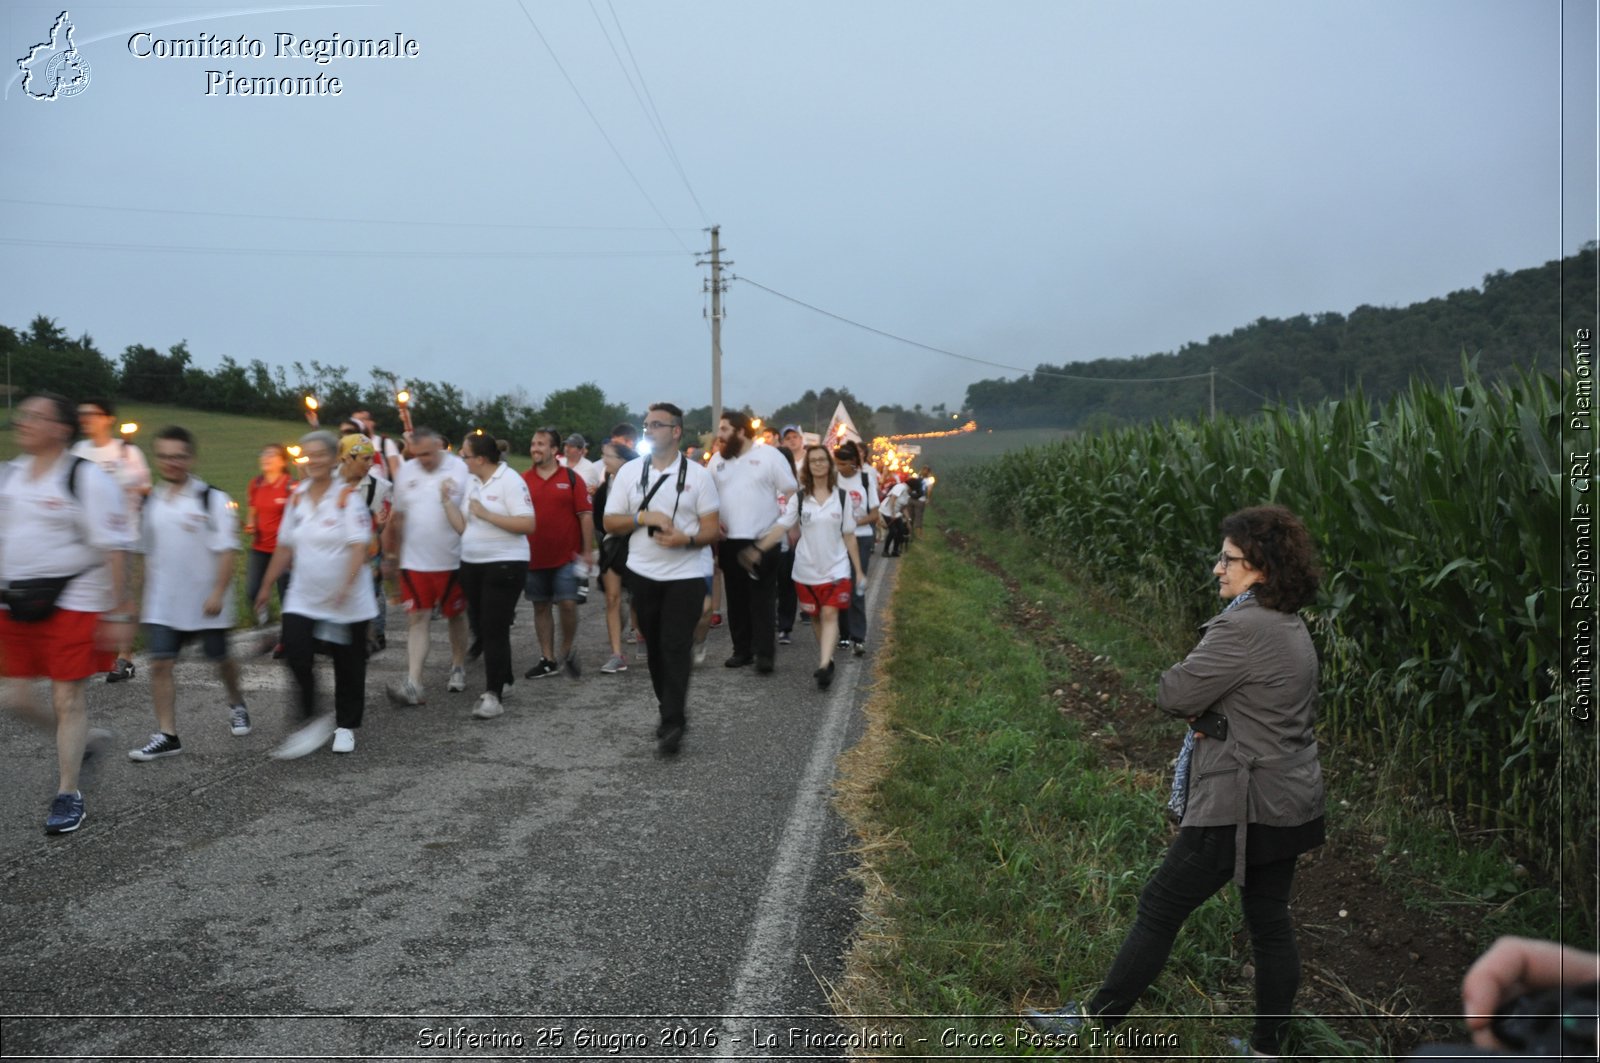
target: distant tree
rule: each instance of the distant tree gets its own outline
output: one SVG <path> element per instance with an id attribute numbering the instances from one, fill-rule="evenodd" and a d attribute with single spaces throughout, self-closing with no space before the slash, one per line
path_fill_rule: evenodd
<path id="1" fill-rule="evenodd" d="M 536 415 L 537 424 L 530 425 L 524 436 L 530 436 L 535 427 L 554 427 L 565 437 L 575 432 L 581 434 L 591 445 L 591 455 L 598 454 L 598 444 L 609 437 L 611 426 L 631 419 L 632 415 L 625 405 L 608 401 L 604 392 L 598 385 L 588 382 L 572 388 L 557 390 L 547 395 Z"/>

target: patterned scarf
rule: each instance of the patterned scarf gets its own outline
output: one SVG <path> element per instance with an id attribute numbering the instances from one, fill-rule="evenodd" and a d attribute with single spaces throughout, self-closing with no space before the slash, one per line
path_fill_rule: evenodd
<path id="1" fill-rule="evenodd" d="M 1186 732 L 1176 763 L 1175 772 L 1167 808 L 1181 820 L 1187 806 L 1189 777 L 1195 741 L 1195 732 L 1191 727 Z M 1221 611 L 1219 616 L 1255 597 L 1253 588 L 1242 592 L 1231 600 Z"/>

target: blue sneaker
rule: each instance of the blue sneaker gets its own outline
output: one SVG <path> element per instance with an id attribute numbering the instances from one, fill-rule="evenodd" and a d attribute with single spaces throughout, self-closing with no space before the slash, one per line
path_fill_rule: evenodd
<path id="1" fill-rule="evenodd" d="M 79 828 L 85 818 L 84 802 L 81 793 L 64 794 L 59 792 L 52 802 L 50 812 L 45 825 L 46 834 L 58 834 L 72 832 Z"/>

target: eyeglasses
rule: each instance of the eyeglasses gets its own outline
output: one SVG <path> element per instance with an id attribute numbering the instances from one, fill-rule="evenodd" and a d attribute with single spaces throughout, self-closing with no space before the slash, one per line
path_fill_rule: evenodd
<path id="1" fill-rule="evenodd" d="M 1242 562 L 1246 560 L 1244 557 L 1228 555 L 1226 552 L 1220 552 L 1215 559 L 1214 565 L 1220 564 L 1226 570 L 1229 565 L 1236 562 Z"/>
<path id="2" fill-rule="evenodd" d="M 155 459 L 159 461 L 176 462 L 185 461 L 190 459 L 190 455 L 186 453 L 166 453 L 157 451 L 154 455 Z"/>
<path id="3" fill-rule="evenodd" d="M 643 427 L 648 430 L 654 430 L 669 429 L 677 426 L 676 422 L 670 421 L 645 421 Z"/>

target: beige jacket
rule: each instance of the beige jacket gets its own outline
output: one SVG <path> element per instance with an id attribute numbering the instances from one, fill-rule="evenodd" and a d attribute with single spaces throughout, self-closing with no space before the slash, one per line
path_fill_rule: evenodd
<path id="1" fill-rule="evenodd" d="M 1182 827 L 1236 825 L 1235 882 L 1244 882 L 1246 825 L 1297 826 L 1323 815 L 1324 787 L 1313 728 L 1317 712 L 1318 660 L 1309 634 L 1300 616 L 1268 609 L 1252 598 L 1208 620 L 1201 641 L 1188 656 L 1161 676 L 1157 705 L 1170 714 L 1184 719 L 1214 709 L 1229 719 L 1229 734 L 1225 740 L 1197 740 L 1190 771 L 1188 800 Z"/>

